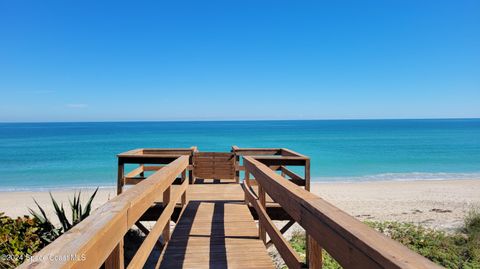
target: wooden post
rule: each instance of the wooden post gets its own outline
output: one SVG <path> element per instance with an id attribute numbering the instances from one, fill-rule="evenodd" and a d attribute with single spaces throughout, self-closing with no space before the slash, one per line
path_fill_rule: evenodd
<path id="1" fill-rule="evenodd" d="M 113 250 L 105 262 L 105 268 L 108 269 L 123 269 L 124 267 L 124 259 L 123 238 L 119 243 Z M 122 192 L 124 181 L 124 163 L 119 158 L 118 163 L 117 186 L 117 195 L 121 194 Z"/>
<path id="2" fill-rule="evenodd" d="M 260 204 L 265 210 L 266 208 L 266 196 L 265 191 L 261 185 L 258 185 L 259 199 Z M 259 236 L 262 241 L 266 244 L 266 231 L 264 225 L 259 217 L 259 223 L 258 221 L 259 229 Z"/>
<path id="3" fill-rule="evenodd" d="M 187 203 L 187 190 L 184 190 L 186 191 L 182 194 L 181 201 L 182 207 L 184 207 Z M 187 180 L 186 174 L 187 172 L 185 169 L 182 173 L 181 177 L 182 179 L 182 183 L 186 180 Z"/>
<path id="4" fill-rule="evenodd" d="M 118 165 L 117 183 L 117 195 L 121 193 L 122 193 L 123 186 L 124 182 L 124 163 L 119 158 Z"/>
<path id="5" fill-rule="evenodd" d="M 235 173 L 235 177 L 236 183 L 239 183 L 240 181 L 240 172 L 239 168 L 240 164 L 239 165 L 240 157 L 241 156 L 237 155 L 236 150 L 239 148 L 235 145 L 233 145 L 231 150 L 234 155 L 235 161 L 234 160 Z"/>
<path id="6" fill-rule="evenodd" d="M 142 171 L 139 175 L 142 177 L 146 176 L 145 175 L 144 170 L 143 172 L 144 168 L 144 164 L 143 164 L 138 165 L 142 168 Z"/>
<path id="7" fill-rule="evenodd" d="M 123 239 L 122 239 L 112 252 L 108 258 L 105 264 L 106 269 L 116 269 L 118 268 L 123 269 L 124 267 L 124 246 Z M 117 179 L 117 195 L 121 194 L 123 190 L 124 180 L 124 163 L 119 161 Z"/>
<path id="8" fill-rule="evenodd" d="M 310 268 L 322 268 L 322 250 L 319 244 L 313 238 L 308 235 L 306 235 L 306 260 L 309 267 Z M 304 172 L 305 182 L 305 190 L 310 191 L 311 187 L 310 180 L 310 159 L 305 160 L 305 168 Z"/>
<path id="9" fill-rule="evenodd" d="M 307 234 L 308 239 L 307 241 L 308 247 L 307 249 L 309 253 L 308 256 L 308 267 L 310 268 L 317 269 L 321 269 L 322 267 L 322 249 L 321 247 L 316 240 L 308 235 Z"/>
<path id="10" fill-rule="evenodd" d="M 236 183 L 239 183 L 240 181 L 240 169 L 239 171 L 240 163 L 240 156 L 236 155 L 236 152 L 235 154 L 235 160 L 234 164 L 235 168 L 235 177 Z"/>
<path id="11" fill-rule="evenodd" d="M 105 262 L 105 269 L 123 269 L 124 267 L 124 259 L 123 242 L 123 238 L 119 243 L 114 249 Z"/>
<path id="12" fill-rule="evenodd" d="M 193 160 L 194 156 L 194 153 L 197 152 L 197 148 L 196 146 L 192 146 L 191 149 L 191 151 L 189 159 L 189 165 L 191 168 L 191 170 L 189 170 L 189 184 L 194 184 L 195 182 L 195 178 L 193 170 L 194 170 L 194 164 Z"/>
<path id="13" fill-rule="evenodd" d="M 250 178 L 250 173 L 245 168 L 244 172 L 245 174 L 244 181 L 247 187 L 249 188 L 251 187 L 250 183 L 251 185 Z M 248 207 L 249 203 L 247 197 L 247 196 L 248 195 L 244 194 L 245 199 L 245 203 Z"/>
<path id="14" fill-rule="evenodd" d="M 164 245 L 165 244 L 169 241 L 170 237 L 170 218 L 169 220 L 165 226 L 162 233 L 164 241 Z M 171 186 L 170 186 L 164 191 L 163 196 L 163 203 L 164 209 L 171 201 L 170 202 L 171 194 Z"/>
<path id="15" fill-rule="evenodd" d="M 305 173 L 304 171 L 305 179 L 305 190 L 310 191 L 311 184 L 310 179 L 310 159 L 307 159 L 305 162 Z"/>

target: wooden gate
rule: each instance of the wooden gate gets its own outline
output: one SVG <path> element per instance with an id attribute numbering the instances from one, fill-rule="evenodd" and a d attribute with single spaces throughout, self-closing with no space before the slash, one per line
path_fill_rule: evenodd
<path id="1" fill-rule="evenodd" d="M 194 175 L 196 178 L 211 179 L 235 179 L 235 158 L 233 153 L 219 152 L 195 152 L 193 156 Z"/>

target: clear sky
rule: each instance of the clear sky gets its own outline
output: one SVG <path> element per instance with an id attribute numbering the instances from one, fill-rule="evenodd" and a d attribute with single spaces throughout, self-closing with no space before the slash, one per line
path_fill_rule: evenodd
<path id="1" fill-rule="evenodd" d="M 224 1 L 50 1 L 0 0 L 0 121 L 67 121 L 277 119 L 404 118 L 480 117 L 480 1 L 389 1 Z"/>

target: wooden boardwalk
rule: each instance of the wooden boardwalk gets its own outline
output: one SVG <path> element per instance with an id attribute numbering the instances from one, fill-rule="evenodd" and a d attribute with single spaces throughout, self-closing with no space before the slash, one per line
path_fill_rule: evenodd
<path id="1" fill-rule="evenodd" d="M 208 184 L 207 180 L 204 184 L 197 184 L 191 185 L 189 201 L 176 224 L 171 237 L 162 254 L 159 261 L 159 268 L 273 268 L 273 263 L 263 243 L 259 238 L 258 229 L 249 209 L 243 200 L 244 194 L 240 185 L 233 182 L 229 184 Z"/>
<path id="2" fill-rule="evenodd" d="M 292 269 L 311 268 L 322 269 L 322 249 L 329 253 L 343 268 L 361 269 L 366 268 L 378 269 L 385 268 L 400 269 L 441 268 L 433 263 L 372 229 L 310 192 L 310 161 L 308 157 L 285 148 L 241 148 L 233 146 L 231 152 L 199 152 L 196 147 L 185 149 L 136 149 L 118 155 L 118 195 L 94 211 L 91 215 L 36 254 L 37 257 L 50 257 L 24 263 L 18 268 L 78 268 L 135 269 L 144 268 L 151 255 L 156 268 L 274 268 L 273 262 L 267 251 L 268 246 L 274 245 L 287 267 Z M 304 228 L 307 236 L 305 261 L 294 249 L 282 234 L 296 222 Z M 146 236 L 132 258 L 125 265 L 124 244 L 129 244 L 123 236 L 136 225 Z M 288 220 L 281 229 L 275 225 L 274 220 Z M 148 230 L 141 221 L 154 221 L 154 225 Z M 156 245 L 161 251 L 160 255 L 153 257 L 153 250 Z M 125 172 L 125 164 L 131 168 L 132 164 L 138 166 L 129 172 Z M 172 232 L 171 221 L 176 222 Z"/>

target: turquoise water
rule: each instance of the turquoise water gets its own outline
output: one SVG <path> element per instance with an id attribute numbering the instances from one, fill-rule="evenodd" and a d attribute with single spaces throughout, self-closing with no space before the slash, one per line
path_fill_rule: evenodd
<path id="1" fill-rule="evenodd" d="M 287 147 L 311 157 L 313 181 L 399 180 L 467 178 L 480 178 L 480 119 L 459 119 L 455 120 L 363 120 L 321 121 L 235 121 L 213 122 L 137 122 L 75 123 L 0 123 L 0 189 L 5 190 L 81 186 L 110 186 L 115 184 L 116 172 L 116 154 L 133 148 L 150 147 L 189 147 L 196 144 L 203 151 L 229 151 L 232 145 L 243 147 Z"/>

